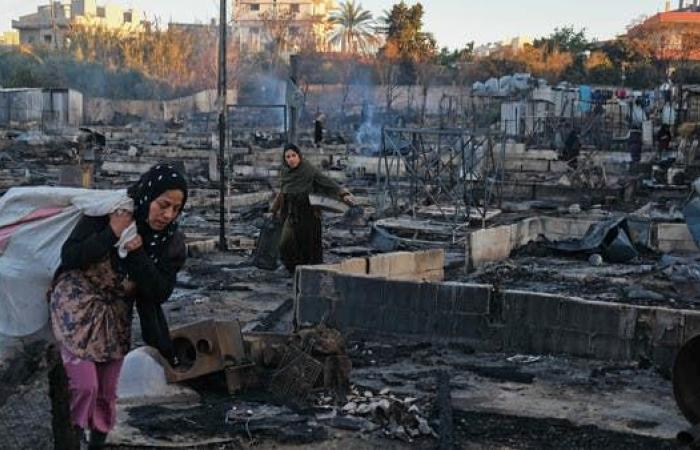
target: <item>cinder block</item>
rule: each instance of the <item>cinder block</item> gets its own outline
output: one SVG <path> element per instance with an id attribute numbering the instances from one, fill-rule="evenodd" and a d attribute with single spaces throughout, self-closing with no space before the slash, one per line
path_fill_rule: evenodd
<path id="1" fill-rule="evenodd" d="M 577 331 L 560 329 L 555 334 L 555 339 L 553 340 L 555 347 L 552 352 L 560 354 L 564 354 L 583 357 L 589 357 L 593 356 L 591 351 L 590 336 L 588 333 Z"/>
<path id="2" fill-rule="evenodd" d="M 488 314 L 492 287 L 489 285 L 468 284 L 456 283 L 455 296 L 455 311 L 461 313 L 467 313 Z"/>
<path id="3" fill-rule="evenodd" d="M 636 320 L 636 312 L 634 308 L 621 305 L 589 302 L 573 299 L 564 299 L 561 303 L 561 326 L 567 329 L 586 332 L 593 334 L 599 333 L 616 336 L 626 339 L 632 338 L 634 333 L 634 327 Z"/>
<path id="4" fill-rule="evenodd" d="M 685 223 L 677 224 L 671 224 L 657 223 L 656 225 L 657 229 L 657 236 L 660 241 L 692 241 L 692 236 L 691 236 L 687 226 Z"/>
<path id="5" fill-rule="evenodd" d="M 485 316 L 480 314 L 465 314 L 455 313 L 452 317 L 454 323 L 452 336 L 471 340 L 485 340 L 489 338 L 489 331 L 488 322 Z"/>
<path id="6" fill-rule="evenodd" d="M 443 270 L 445 258 L 443 249 L 432 249 L 414 253 L 415 268 L 416 272 L 425 272 L 430 271 Z"/>
<path id="7" fill-rule="evenodd" d="M 404 274 L 408 275 L 415 273 L 415 257 L 413 253 L 407 252 L 398 252 L 394 253 L 380 255 L 376 255 L 368 259 L 368 274 L 378 276 L 392 277 L 393 275 Z"/>
<path id="8" fill-rule="evenodd" d="M 387 291 L 387 280 L 382 278 L 375 278 L 364 276 L 359 276 L 336 274 L 334 278 L 335 294 L 339 300 L 355 308 L 361 308 L 370 310 L 375 307 L 385 304 L 388 300 Z"/>
<path id="9" fill-rule="evenodd" d="M 301 324 L 308 323 L 317 324 L 324 320 L 335 320 L 334 313 L 334 306 L 332 300 L 326 297 L 315 296 L 311 295 L 299 295 L 296 300 L 296 304 L 297 322 Z"/>
<path id="10" fill-rule="evenodd" d="M 683 343 L 687 342 L 689 340 L 700 333 L 700 313 L 692 311 L 683 311 L 684 320 Z"/>
<path id="11" fill-rule="evenodd" d="M 633 359 L 633 342 L 629 339 L 623 339 L 615 335 L 599 334 L 594 334 L 590 340 L 590 349 L 593 356 L 598 359 L 621 361 L 628 361 Z"/>
<path id="12" fill-rule="evenodd" d="M 511 250 L 511 225 L 476 231 L 468 235 L 468 251 L 470 267 L 478 267 L 488 262 L 493 262 L 500 261 L 509 257 Z"/>
<path id="13" fill-rule="evenodd" d="M 514 327 L 528 326 L 531 327 L 558 327 L 560 319 L 560 306 L 562 299 L 560 296 L 519 291 L 508 290 L 504 292 L 504 318 L 507 326 Z"/>
<path id="14" fill-rule="evenodd" d="M 322 273 L 320 270 L 308 267 L 300 267 L 296 269 L 295 278 L 295 291 L 297 295 L 301 294 L 314 295 L 318 294 L 320 288 L 320 284 Z"/>
<path id="15" fill-rule="evenodd" d="M 682 345 L 684 336 L 683 317 L 681 311 L 675 311 L 659 309 L 654 311 L 654 319 L 652 331 L 652 346 L 666 346 L 678 348 Z"/>
<path id="16" fill-rule="evenodd" d="M 511 236 L 511 240 L 513 248 L 519 248 L 536 239 L 543 231 L 542 218 L 538 217 L 532 217 L 516 223 L 512 225 Z"/>
<path id="17" fill-rule="evenodd" d="M 338 270 L 343 273 L 367 274 L 368 263 L 366 258 L 352 258 L 342 261 L 339 265 Z"/>

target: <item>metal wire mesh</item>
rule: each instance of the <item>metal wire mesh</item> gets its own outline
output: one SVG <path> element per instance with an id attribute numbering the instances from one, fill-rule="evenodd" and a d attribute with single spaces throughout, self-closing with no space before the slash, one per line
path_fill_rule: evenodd
<path id="1" fill-rule="evenodd" d="M 294 399 L 302 401 L 306 398 L 316 383 L 323 369 L 323 365 L 306 351 L 295 346 L 290 345 L 285 352 L 279 365 L 279 369 L 275 373 L 272 378 L 270 388 L 271 392 L 277 396 L 284 399 Z"/>

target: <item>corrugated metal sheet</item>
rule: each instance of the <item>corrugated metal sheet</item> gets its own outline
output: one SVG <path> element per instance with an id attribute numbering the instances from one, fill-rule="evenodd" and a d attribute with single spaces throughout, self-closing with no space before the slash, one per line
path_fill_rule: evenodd
<path id="1" fill-rule="evenodd" d="M 57 128 L 71 126 L 76 127 L 81 125 L 83 121 L 83 97 L 80 92 L 67 89 L 0 89 L 0 124 L 8 126 L 11 122 L 22 124 L 36 122 L 44 128 Z"/>

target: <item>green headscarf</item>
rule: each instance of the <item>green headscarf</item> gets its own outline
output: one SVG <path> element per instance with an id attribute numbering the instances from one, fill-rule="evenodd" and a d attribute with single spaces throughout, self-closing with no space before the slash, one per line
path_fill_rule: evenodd
<path id="1" fill-rule="evenodd" d="M 337 182 L 324 174 L 317 168 L 310 163 L 304 160 L 298 147 L 292 144 L 288 144 L 284 147 L 283 162 L 281 173 L 281 192 L 284 194 L 302 194 L 319 193 L 330 197 L 339 196 L 345 191 Z M 289 149 L 298 154 L 301 160 L 299 165 L 293 169 L 287 165 L 284 155 Z"/>

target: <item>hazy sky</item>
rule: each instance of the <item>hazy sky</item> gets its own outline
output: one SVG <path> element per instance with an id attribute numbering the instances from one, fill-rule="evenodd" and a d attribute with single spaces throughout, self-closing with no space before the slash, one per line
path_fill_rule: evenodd
<path id="1" fill-rule="evenodd" d="M 576 0 L 422 0 L 426 13 L 426 30 L 433 32 L 441 46 L 457 47 L 473 40 L 479 43 L 495 41 L 520 35 L 538 37 L 547 34 L 556 27 L 571 24 L 577 28 L 586 27 L 590 37 L 609 38 L 624 31 L 626 25 L 642 14 L 651 15 L 661 10 L 665 2 L 661 0 L 588 0 L 584 2 Z M 208 22 L 210 18 L 218 14 L 218 0 L 98 0 L 99 5 L 111 1 L 122 5 L 139 7 L 150 16 L 157 15 L 164 20 Z M 0 0 L 0 31 L 11 29 L 11 19 L 33 12 L 38 4 L 47 4 L 49 0 Z M 362 5 L 378 16 L 396 2 L 389 0 L 362 0 Z M 673 0 L 672 4 L 677 6 L 677 0 Z"/>

